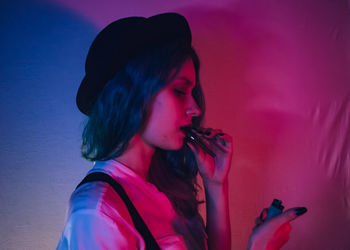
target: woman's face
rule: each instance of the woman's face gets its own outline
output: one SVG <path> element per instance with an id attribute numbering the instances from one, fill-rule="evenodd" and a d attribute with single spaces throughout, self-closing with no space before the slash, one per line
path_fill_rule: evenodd
<path id="1" fill-rule="evenodd" d="M 141 137 L 145 143 L 153 147 L 158 147 L 167 150 L 177 150 L 181 148 L 183 144 L 184 133 L 179 127 L 191 125 L 192 116 L 199 116 L 201 112 L 192 95 L 192 91 L 195 85 L 196 78 L 194 65 L 192 60 L 187 60 L 175 78 L 169 84 L 159 91 L 151 102 L 149 115 L 144 128 L 141 134 Z"/>

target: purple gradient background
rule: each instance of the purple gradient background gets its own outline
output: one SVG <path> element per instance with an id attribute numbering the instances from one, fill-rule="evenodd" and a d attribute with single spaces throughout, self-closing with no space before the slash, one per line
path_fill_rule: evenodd
<path id="1" fill-rule="evenodd" d="M 65 221 L 65 214 L 70 194 L 92 165 L 80 157 L 80 136 L 84 119 L 75 106 L 75 93 L 84 74 L 84 61 L 90 44 L 100 29 L 115 19 L 133 15 L 148 16 L 167 11 L 179 12 L 187 17 L 193 33 L 193 43 L 199 54 L 202 66 L 201 77 L 207 101 L 206 126 L 222 129 L 234 137 L 235 151 L 230 178 L 230 203 L 233 249 L 246 249 L 248 238 L 256 216 L 276 198 L 281 199 L 286 207 L 306 206 L 310 211 L 292 224 L 291 238 L 284 250 L 350 250 L 350 79 L 349 46 L 350 38 L 349 3 L 345 0 L 311 0 L 261 1 L 257 0 L 177 1 L 107 1 L 59 0 L 45 1 L 5 0 L 0 3 L 1 34 L 0 47 L 0 110 L 1 118 L 0 157 L 2 164 L 0 171 L 0 249 L 50 249 L 55 248 Z"/>

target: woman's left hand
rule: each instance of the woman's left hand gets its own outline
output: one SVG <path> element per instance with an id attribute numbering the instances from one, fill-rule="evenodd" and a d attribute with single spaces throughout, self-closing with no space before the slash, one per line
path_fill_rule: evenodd
<path id="1" fill-rule="evenodd" d="M 187 142 L 187 145 L 191 148 L 195 155 L 200 174 L 203 180 L 204 184 L 223 184 L 227 179 L 228 173 L 231 165 L 233 150 L 232 142 L 232 138 L 230 135 L 222 133 L 222 130 L 217 129 L 206 128 L 201 130 L 201 134 L 199 133 L 195 133 L 200 137 L 210 150 L 212 150 L 216 155 L 214 158 L 204 151 L 203 149 L 196 145 L 195 147 L 191 142 Z"/>

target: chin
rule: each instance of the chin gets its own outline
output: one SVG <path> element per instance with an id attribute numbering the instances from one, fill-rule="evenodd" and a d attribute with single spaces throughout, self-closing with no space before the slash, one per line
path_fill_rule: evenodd
<path id="1" fill-rule="evenodd" d="M 173 146 L 163 147 L 164 150 L 175 151 L 180 150 L 182 147 L 182 145 L 178 146 Z"/>
<path id="2" fill-rule="evenodd" d="M 165 145 L 162 147 L 161 148 L 165 150 L 170 150 L 174 151 L 175 150 L 180 150 L 183 146 L 183 141 L 182 141 L 180 142 L 179 142 L 175 144 L 176 143 L 169 145 L 170 144 L 166 145 Z"/>
<path id="3" fill-rule="evenodd" d="M 179 150 L 183 147 L 183 143 L 182 143 L 175 148 L 172 150 Z"/>

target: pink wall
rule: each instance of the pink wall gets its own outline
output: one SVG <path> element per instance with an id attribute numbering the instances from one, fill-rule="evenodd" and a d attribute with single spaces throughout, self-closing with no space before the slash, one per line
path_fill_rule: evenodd
<path id="1" fill-rule="evenodd" d="M 194 44 L 202 61 L 201 78 L 207 100 L 206 126 L 222 129 L 234 136 L 235 150 L 230 177 L 230 202 L 233 249 L 245 249 L 255 218 L 263 208 L 269 206 L 273 198 L 280 198 L 286 207 L 306 206 L 309 212 L 292 223 L 291 239 L 283 249 L 316 250 L 341 250 L 350 249 L 350 98 L 349 44 L 350 40 L 349 6 L 346 0 L 263 1 L 249 0 L 188 1 L 113 1 L 53 0 L 49 1 L 20 1 L 16 4 L 6 3 L 1 14 L 6 14 L 5 35 L 0 48 L 3 55 L 1 88 L 1 115 L 7 119 L 1 126 L 2 131 L 7 131 L 0 145 L 4 167 L 1 171 L 0 184 L 3 193 L 0 197 L 1 238 L 0 249 L 46 249 L 55 247 L 64 223 L 64 214 L 71 191 L 91 166 L 79 157 L 79 145 L 82 117 L 75 107 L 74 96 L 83 72 L 84 61 L 88 47 L 98 30 L 117 18 L 133 15 L 147 16 L 166 11 L 176 11 L 186 16 L 192 29 Z"/>

